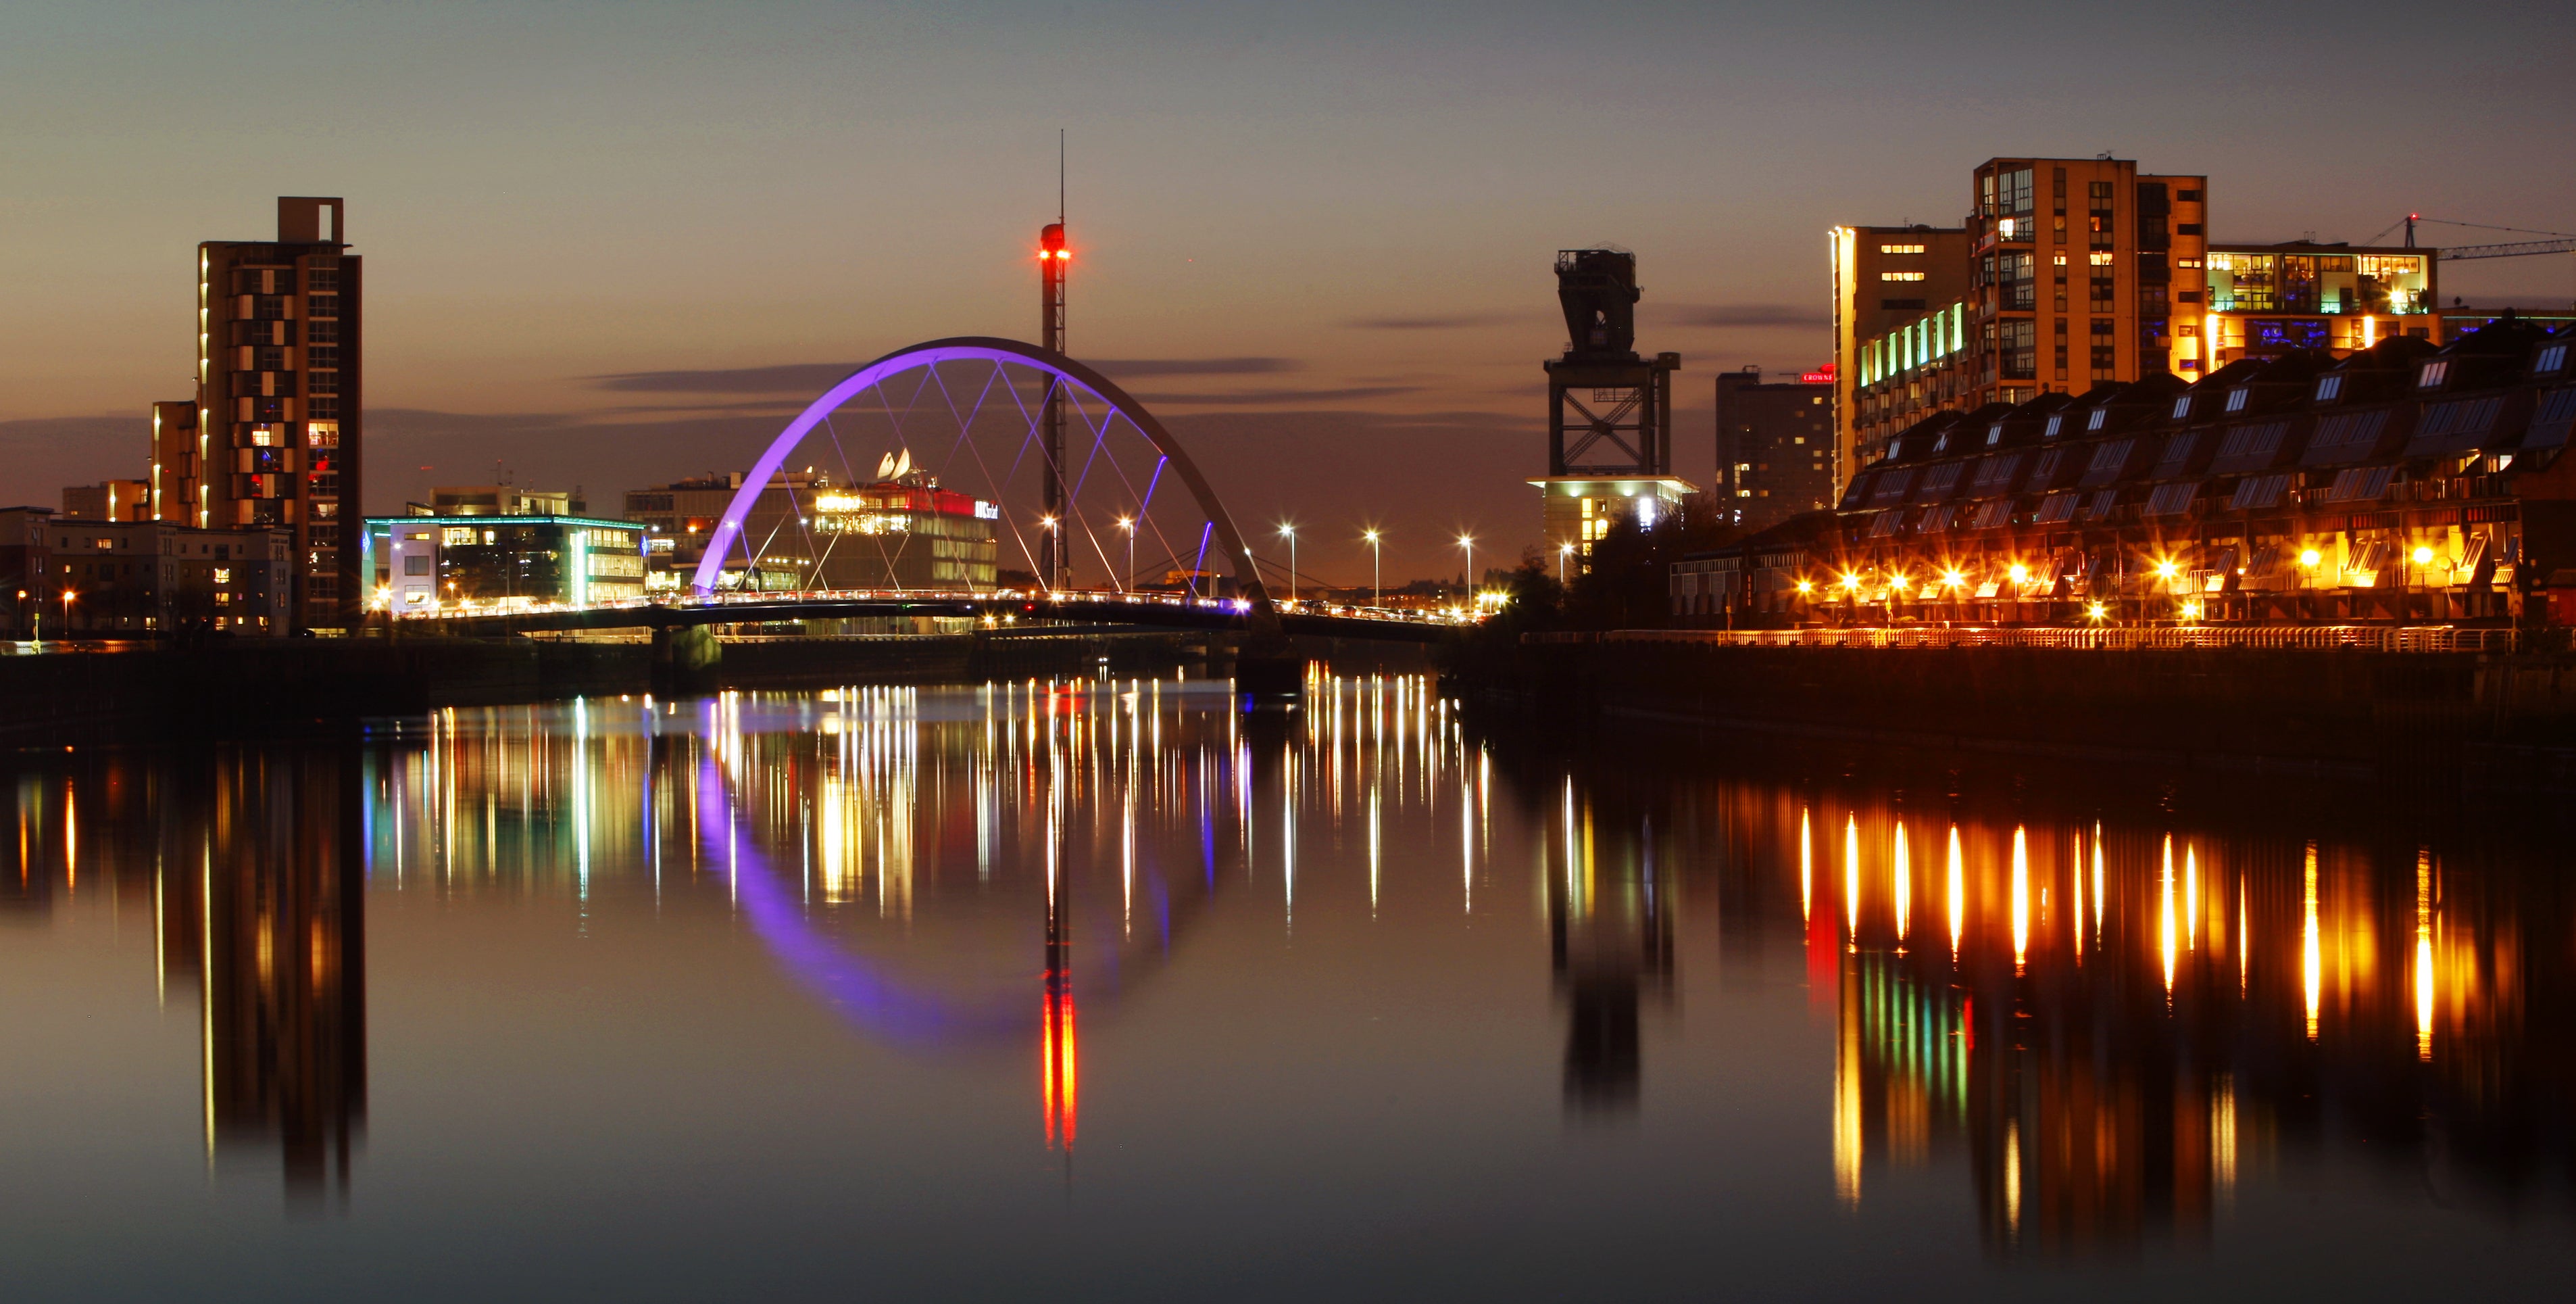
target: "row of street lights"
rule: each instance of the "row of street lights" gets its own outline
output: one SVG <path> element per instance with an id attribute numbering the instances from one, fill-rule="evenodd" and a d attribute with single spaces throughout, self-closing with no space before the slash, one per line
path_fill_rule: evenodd
<path id="1" fill-rule="evenodd" d="M 1382 606 L 1382 530 L 1373 527 L 1364 529 L 1361 538 L 1372 551 L 1372 606 Z M 1282 523 L 1277 531 L 1287 542 L 1290 554 L 1289 575 L 1289 601 L 1293 604 L 1297 599 L 1296 587 L 1298 572 L 1296 556 L 1297 534 L 1294 524 Z M 1476 585 L 1473 558 L 1474 537 L 1462 532 L 1456 540 L 1464 553 L 1471 609 Z"/>
<path id="2" fill-rule="evenodd" d="M 1382 530 L 1372 527 L 1363 530 L 1361 537 L 1372 552 L 1372 605 L 1383 606 L 1382 573 Z M 1119 589 L 1123 593 L 1133 580 L 1136 519 L 1121 515 L 1114 524 L 1126 537 L 1126 573 L 1120 578 Z M 1286 540 L 1290 554 L 1288 573 L 1290 603 L 1297 601 L 1297 526 L 1283 522 L 1278 528 L 1279 535 Z M 1474 536 L 1462 532 L 1456 539 L 1464 555 L 1471 603 L 1476 584 L 1473 562 Z M 1565 558 L 1573 552 L 1573 545 L 1567 543 L 1559 551 L 1559 580 L 1563 582 Z M 1041 528 L 1051 532 L 1057 530 L 1058 522 L 1054 516 L 1043 516 L 1039 522 Z"/>

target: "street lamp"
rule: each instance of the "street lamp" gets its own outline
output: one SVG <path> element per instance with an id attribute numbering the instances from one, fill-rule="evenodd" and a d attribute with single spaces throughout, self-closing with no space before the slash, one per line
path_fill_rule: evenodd
<path id="1" fill-rule="evenodd" d="M 70 614 L 71 608 L 77 595 L 74 590 L 67 588 L 61 592 L 61 601 L 63 605 L 63 632 L 67 639 L 70 632 Z"/>
<path id="2" fill-rule="evenodd" d="M 1289 599 L 1292 607 L 1296 600 L 1297 565 L 1296 560 L 1296 538 L 1295 529 L 1292 524 L 1283 523 L 1279 528 L 1279 532 L 1287 541 L 1290 553 L 1289 580 Z"/>
<path id="3" fill-rule="evenodd" d="M 1382 536 L 1379 530 L 1372 528 L 1364 531 L 1364 539 L 1372 549 L 1372 606 L 1382 607 L 1382 571 L 1380 565 L 1380 544 Z"/>
<path id="4" fill-rule="evenodd" d="M 1473 549 L 1473 537 L 1462 532 L 1458 537 L 1458 541 L 1465 555 L 1466 594 L 1469 617 L 1472 621 L 1476 613 L 1477 583 L 1472 563 Z"/>
<path id="5" fill-rule="evenodd" d="M 1558 551 L 1558 576 L 1561 588 L 1566 584 L 1566 563 L 1575 550 L 1575 546 L 1572 542 L 1560 543 Z"/>
<path id="6" fill-rule="evenodd" d="M 1125 592 L 1132 583 L 1134 572 L 1134 555 L 1135 523 L 1132 517 L 1121 516 L 1117 522 L 1118 528 L 1125 532 L 1127 538 L 1126 559 L 1126 572 L 1119 586 L 1119 592 Z"/>
<path id="7" fill-rule="evenodd" d="M 1039 517 L 1039 523 L 1046 536 L 1041 542 L 1045 563 L 1041 567 L 1043 584 L 1050 589 L 1061 588 L 1064 557 L 1057 537 L 1058 521 L 1054 515 L 1046 514 Z"/>

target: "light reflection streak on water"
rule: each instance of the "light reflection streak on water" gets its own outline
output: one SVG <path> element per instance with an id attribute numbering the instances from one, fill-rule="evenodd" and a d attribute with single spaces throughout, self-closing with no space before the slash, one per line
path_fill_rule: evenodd
<path id="1" fill-rule="evenodd" d="M 2433 966 L 2434 891 L 2431 853 L 2429 849 L 2419 851 L 2417 865 L 2414 971 L 2414 994 L 2417 1029 L 2417 1051 L 2419 1060 L 2428 1062 L 2432 1059 L 2435 1000 L 2435 976 Z"/>
<path id="2" fill-rule="evenodd" d="M 1892 902 L 1896 937 L 1901 948 L 1908 934 L 1910 909 L 1910 859 L 1904 823 L 1900 819 L 1895 827 L 1891 873 L 1892 887 Z"/>
<path id="3" fill-rule="evenodd" d="M 2318 1041 L 2320 1008 L 2322 992 L 2322 962 L 2318 912 L 2317 844 L 2310 842 L 2305 847 L 2303 900 L 2302 953 L 2306 1032 L 2309 1042 Z"/>
<path id="4" fill-rule="evenodd" d="M 1947 850 L 1947 887 L 1951 947 L 1954 960 L 1959 956 L 1964 931 L 1965 911 L 1964 861 L 1960 831 L 1956 823 L 1949 827 Z"/>
<path id="5" fill-rule="evenodd" d="M 2168 833 L 2162 840 L 2160 885 L 2161 889 L 2160 931 L 2159 935 L 2165 992 L 2170 1005 L 2177 965 L 2175 882 L 2172 839 Z"/>
<path id="6" fill-rule="evenodd" d="M 2196 845 L 2187 844 L 2185 848 L 2184 911 L 2186 924 L 2185 943 L 2187 949 L 2198 952 L 2197 934 L 2201 910 L 2201 897 Z"/>
<path id="7" fill-rule="evenodd" d="M 1859 915 L 1861 902 L 1859 846 L 1856 815 L 1847 815 L 1844 855 L 1845 863 L 1845 890 L 1847 913 L 1848 944 L 1856 949 L 1859 938 Z"/>
<path id="8" fill-rule="evenodd" d="M 2030 879 L 2025 829 L 2017 825 L 2012 835 L 2011 888 L 2012 925 L 2015 973 L 2020 974 L 2026 967 L 2030 934 Z"/>

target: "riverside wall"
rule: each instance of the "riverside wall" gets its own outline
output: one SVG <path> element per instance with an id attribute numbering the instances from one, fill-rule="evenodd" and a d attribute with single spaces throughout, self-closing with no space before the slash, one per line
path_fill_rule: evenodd
<path id="1" fill-rule="evenodd" d="M 1452 674 L 1457 692 L 1525 719 L 1612 728 L 1645 725 L 1883 743 L 1908 747 L 2348 774 L 2550 791 L 2576 790 L 2576 656 L 2276 649 L 2078 650 L 2022 648 L 1820 648 L 1600 642 L 1530 645 L 1472 658 Z"/>
<path id="2" fill-rule="evenodd" d="M 960 683 L 997 679 L 1228 674 L 1234 651 L 1225 637 L 1199 632 L 1080 630 L 919 636 L 715 638 L 698 629 L 655 640 L 612 641 L 513 637 L 238 641 L 183 648 L 141 646 L 0 656 L 0 747 L 322 732 L 365 718 L 410 715 L 445 708 L 536 702 L 581 696 L 807 688 L 866 683 Z"/>

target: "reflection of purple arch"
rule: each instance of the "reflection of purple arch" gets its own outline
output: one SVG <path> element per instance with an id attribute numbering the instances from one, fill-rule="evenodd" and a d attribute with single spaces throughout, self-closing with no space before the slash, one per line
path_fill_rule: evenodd
<path id="1" fill-rule="evenodd" d="M 952 337 L 901 348 L 860 368 L 812 402 L 778 436 L 751 469 L 711 537 L 691 583 L 700 594 L 714 591 L 726 560 L 758 498 L 803 439 L 841 405 L 892 376 L 956 360 L 1020 364 L 1049 373 L 1052 384 L 1071 384 L 1092 392 L 1135 426 L 1180 475 L 1226 552 L 1240 593 L 1251 600 L 1262 619 L 1274 618 L 1253 558 L 1223 507 L 1187 454 L 1153 415 L 1117 385 L 1085 365 L 1043 347 L 995 337 Z"/>
<path id="2" fill-rule="evenodd" d="M 814 931 L 804 917 L 802 908 L 773 877 L 765 855 L 740 845 L 739 818 L 722 764 L 711 754 L 700 761 L 697 796 L 702 811 L 723 813 L 722 821 L 707 819 L 700 830 L 707 856 L 729 866 L 741 909 L 760 938 L 791 974 L 850 1021 L 876 1035 L 907 1045 L 932 1045 L 952 1035 L 1015 1034 L 1034 1022 L 1025 1006 L 960 1007 L 908 988 Z"/>

